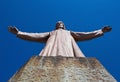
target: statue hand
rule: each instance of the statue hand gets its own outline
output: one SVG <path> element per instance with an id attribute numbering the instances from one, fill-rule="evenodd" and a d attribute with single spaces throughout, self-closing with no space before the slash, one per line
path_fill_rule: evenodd
<path id="1" fill-rule="evenodd" d="M 8 26 L 8 29 L 11 33 L 16 34 L 17 34 L 19 30 L 14 26 Z"/>
<path id="2" fill-rule="evenodd" d="M 102 29 L 103 32 L 108 32 L 112 30 L 113 29 L 109 26 L 104 26 Z"/>

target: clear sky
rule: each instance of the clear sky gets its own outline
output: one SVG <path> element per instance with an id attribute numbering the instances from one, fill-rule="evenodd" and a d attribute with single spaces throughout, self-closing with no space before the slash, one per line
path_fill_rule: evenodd
<path id="1" fill-rule="evenodd" d="M 0 82 L 6 82 L 11 78 L 13 74 L 25 64 L 28 59 L 34 55 L 38 55 L 42 48 L 44 48 L 45 44 L 33 42 L 22 40 L 18 38 L 12 34 L 8 32 L 8 27 L 9 25 L 14 26 L 16 26 L 19 30 L 29 32 L 46 32 L 54 30 L 56 22 L 61 19 L 65 24 L 65 25 L 68 30 L 77 31 L 82 31 L 86 32 L 95 30 L 100 29 L 105 25 L 109 25 L 113 28 L 111 32 L 107 33 L 103 36 L 99 38 L 83 42 L 78 42 L 79 47 L 80 47 L 84 54 L 88 57 L 96 57 L 112 75 L 120 82 L 120 30 L 120 0 L 1 0 L 0 3 L 0 32 L 1 36 L 0 41 L 0 53 L 1 51 L 0 58 Z"/>

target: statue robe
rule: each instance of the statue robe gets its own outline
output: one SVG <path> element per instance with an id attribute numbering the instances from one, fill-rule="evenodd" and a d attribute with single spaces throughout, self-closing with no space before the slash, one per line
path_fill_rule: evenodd
<path id="1" fill-rule="evenodd" d="M 62 29 L 58 29 L 50 32 L 40 33 L 31 33 L 23 32 L 19 31 L 17 35 L 17 37 L 27 40 L 41 42 L 45 42 L 46 44 L 46 45 L 42 51 L 41 51 L 39 55 L 42 56 L 58 56 L 73 57 L 85 57 L 84 55 L 76 43 L 76 41 L 80 41 L 87 40 L 98 37 L 102 35 L 103 35 L 103 34 L 102 30 L 98 30 L 91 32 L 75 32 L 69 31 Z"/>

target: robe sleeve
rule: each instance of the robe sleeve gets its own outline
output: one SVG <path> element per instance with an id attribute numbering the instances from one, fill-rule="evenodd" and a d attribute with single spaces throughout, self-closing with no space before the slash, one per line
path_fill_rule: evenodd
<path id="1" fill-rule="evenodd" d="M 18 31 L 17 36 L 18 37 L 22 39 L 31 41 L 40 42 L 46 42 L 48 39 L 50 35 L 49 32 L 41 33 L 30 33 Z"/>
<path id="2" fill-rule="evenodd" d="M 75 32 L 71 31 L 71 34 L 73 38 L 77 41 L 81 41 L 88 40 L 102 36 L 104 34 L 102 30 L 100 30 L 102 29 L 90 32 Z"/>

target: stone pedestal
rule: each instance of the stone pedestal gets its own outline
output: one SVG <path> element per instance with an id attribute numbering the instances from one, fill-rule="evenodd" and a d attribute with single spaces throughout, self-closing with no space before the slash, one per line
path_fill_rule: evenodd
<path id="1" fill-rule="evenodd" d="M 81 58 L 69 57 L 50 57 L 34 56 L 35 57 L 31 57 L 31 59 L 15 74 L 12 77 L 8 82 L 117 82 L 106 70 L 99 62 L 96 58 L 85 58 L 79 57 Z"/>

